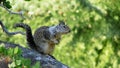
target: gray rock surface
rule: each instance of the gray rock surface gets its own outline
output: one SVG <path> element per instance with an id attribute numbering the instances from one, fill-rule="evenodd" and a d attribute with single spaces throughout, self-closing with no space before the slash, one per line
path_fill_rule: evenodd
<path id="1" fill-rule="evenodd" d="M 34 65 L 37 61 L 40 62 L 41 67 L 44 68 L 70 68 L 68 66 L 55 59 L 48 55 L 44 55 L 37 52 L 31 49 L 27 48 L 25 48 L 19 45 L 20 44 L 15 44 L 7 42 L 0 41 L 0 45 L 2 42 L 5 46 L 5 48 L 15 48 L 17 45 L 22 51 L 22 56 L 21 54 L 22 57 L 31 59 L 31 65 Z"/>

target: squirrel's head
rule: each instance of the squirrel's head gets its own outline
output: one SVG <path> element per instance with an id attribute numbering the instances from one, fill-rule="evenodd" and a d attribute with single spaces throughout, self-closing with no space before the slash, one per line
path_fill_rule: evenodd
<path id="1" fill-rule="evenodd" d="M 59 23 L 56 28 L 56 31 L 62 34 L 65 34 L 70 32 L 71 31 L 69 27 L 66 25 L 64 21 L 59 21 Z"/>

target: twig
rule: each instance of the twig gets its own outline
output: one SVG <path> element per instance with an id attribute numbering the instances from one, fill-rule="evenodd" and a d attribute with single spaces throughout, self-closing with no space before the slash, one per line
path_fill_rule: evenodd
<path id="1" fill-rule="evenodd" d="M 20 31 L 14 32 L 9 32 L 5 27 L 2 22 L 1 20 L 0 23 L 0 24 L 4 32 L 8 35 L 13 35 L 20 34 L 24 35 L 26 34 Z"/>
<path id="2" fill-rule="evenodd" d="M 23 20 L 25 19 L 24 14 L 23 16 L 23 11 L 18 12 L 14 12 L 10 10 L 5 6 L 1 3 L 0 6 L 4 8 L 11 14 L 13 14 L 20 15 Z"/>

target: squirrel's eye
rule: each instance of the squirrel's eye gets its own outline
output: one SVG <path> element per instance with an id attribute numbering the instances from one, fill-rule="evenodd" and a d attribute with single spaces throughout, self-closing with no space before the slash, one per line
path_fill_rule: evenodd
<path id="1" fill-rule="evenodd" d="M 63 28 L 66 28 L 66 26 L 63 26 Z"/>

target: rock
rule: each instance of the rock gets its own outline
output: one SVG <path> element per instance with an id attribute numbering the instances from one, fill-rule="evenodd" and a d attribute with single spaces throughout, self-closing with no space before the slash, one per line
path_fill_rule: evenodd
<path id="1" fill-rule="evenodd" d="M 40 62 L 41 67 L 44 68 L 70 68 L 68 66 L 62 63 L 56 59 L 52 57 L 49 55 L 44 55 L 37 52 L 31 49 L 27 48 L 25 48 L 21 46 L 18 44 L 11 43 L 7 42 L 0 41 L 0 45 L 1 44 L 3 43 L 5 46 L 5 48 L 15 48 L 17 45 L 19 49 L 20 48 L 22 51 L 22 55 L 21 56 L 25 58 L 29 58 L 31 61 L 31 65 L 33 65 L 37 62 Z"/>

